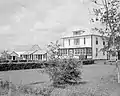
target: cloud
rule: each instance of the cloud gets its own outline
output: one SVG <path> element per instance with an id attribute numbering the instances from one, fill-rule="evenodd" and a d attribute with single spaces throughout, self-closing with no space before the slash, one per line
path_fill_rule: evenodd
<path id="1" fill-rule="evenodd" d="M 80 2 L 78 2 L 74 3 L 73 0 L 70 0 L 70 2 L 64 2 L 63 5 L 60 6 L 55 9 L 49 10 L 46 18 L 44 21 L 44 22 L 39 21 L 35 23 L 33 29 L 37 30 L 46 29 L 46 30 L 49 29 L 49 31 L 52 27 L 53 30 L 58 28 L 58 32 L 61 26 L 61 30 L 62 29 L 65 27 L 69 28 L 69 27 L 77 25 L 81 25 L 80 26 L 83 24 L 85 25 L 87 22 L 89 18 L 87 17 L 88 15 L 89 14 L 85 13 L 87 9 L 86 9 L 83 11 L 82 11 L 84 7 Z M 83 17 L 85 18 L 83 21 Z"/>
<path id="2" fill-rule="evenodd" d="M 3 30 L 7 33 L 5 34 L 9 34 L 13 35 L 13 36 L 9 41 L 8 48 L 9 46 L 9 45 L 14 46 L 14 47 L 20 45 L 27 45 L 38 44 L 42 46 L 46 45 L 50 42 L 59 39 L 63 33 L 66 33 L 66 31 L 74 26 L 82 26 L 89 27 L 88 7 L 84 5 L 83 4 L 83 2 L 79 0 L 33 0 L 9 0 L 11 1 L 7 3 L 2 0 L 4 2 L 0 4 L 0 5 L 4 7 L 0 7 L 0 11 L 2 11 L 2 18 L 0 15 L 0 21 L 1 21 L 0 25 L 2 26 L 4 25 L 3 29 L 0 29 L 1 30 Z M 4 38 L 0 39 L 1 40 L 7 40 L 9 39 L 6 39 L 10 36 L 6 36 L 7 38 Z M 5 10 L 4 4 L 7 8 L 5 12 L 4 13 L 3 9 Z M 88 6 L 87 0 L 84 3 L 87 3 Z M 3 44 L 2 44 L 3 46 L 5 45 Z"/>
<path id="3" fill-rule="evenodd" d="M 2 25 L 4 26 L 0 26 L 1 33 L 0 31 L 0 33 L 4 34 L 4 32 L 5 34 L 9 29 L 10 31 L 11 26 L 9 25 Z M 6 32 L 5 32 L 5 31 L 6 31 Z"/>

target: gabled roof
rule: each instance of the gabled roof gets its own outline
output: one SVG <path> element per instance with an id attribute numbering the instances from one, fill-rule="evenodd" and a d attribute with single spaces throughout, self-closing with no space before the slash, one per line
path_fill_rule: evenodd
<path id="1" fill-rule="evenodd" d="M 32 54 L 45 54 L 47 52 L 43 50 L 37 50 L 37 51 Z"/>
<path id="2" fill-rule="evenodd" d="M 20 56 L 22 53 L 23 55 L 25 51 L 18 52 L 16 51 L 12 51 L 7 53 L 10 54 L 12 56 Z"/>
<path id="3" fill-rule="evenodd" d="M 37 50 L 33 51 L 26 51 L 22 54 L 32 54 Z"/>
<path id="4" fill-rule="evenodd" d="M 35 46 L 34 44 L 30 50 L 33 51 L 37 50 L 41 50 L 41 47 L 40 49 L 39 45 L 35 44 Z"/>
<path id="5" fill-rule="evenodd" d="M 25 51 L 20 51 L 22 52 L 16 52 L 19 56 L 23 54 L 24 54 Z"/>
<path id="6" fill-rule="evenodd" d="M 38 46 L 40 45 L 33 45 L 32 48 L 27 51 L 26 51 L 22 54 L 32 54 L 39 50 L 40 50 L 42 49 Z"/>
<path id="7" fill-rule="evenodd" d="M 20 56 L 16 53 L 18 52 L 13 51 L 9 54 L 12 56 Z"/>

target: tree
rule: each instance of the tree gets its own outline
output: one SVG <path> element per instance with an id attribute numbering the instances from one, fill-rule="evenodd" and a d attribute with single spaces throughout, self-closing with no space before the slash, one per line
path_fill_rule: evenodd
<path id="1" fill-rule="evenodd" d="M 7 50 L 3 50 L 5 51 L 1 52 L 1 59 L 4 60 L 10 60 L 11 58 L 11 57 Z"/>
<path id="2" fill-rule="evenodd" d="M 51 43 L 47 46 L 48 50 L 47 49 L 48 58 L 49 60 L 53 60 L 60 57 L 59 51 L 60 47 L 60 45 L 58 41 L 54 42 L 56 43 L 50 42 Z"/>
<path id="3" fill-rule="evenodd" d="M 72 58 L 66 59 L 62 59 L 61 60 L 59 51 L 60 47 L 60 43 L 59 45 L 58 41 L 54 42 L 56 43 L 51 42 L 48 46 L 48 50 L 49 58 L 47 62 L 48 65 L 43 72 L 47 72 L 45 73 L 49 74 L 50 80 L 54 81 L 53 82 L 53 85 L 58 86 L 62 84 L 62 85 L 65 84 L 77 83 L 80 82 L 81 78 L 82 80 L 81 75 L 82 71 L 81 70 L 82 67 L 81 64 L 82 66 L 81 62 L 78 61 Z"/>
<path id="4" fill-rule="evenodd" d="M 103 48 L 101 49 L 104 51 L 108 51 L 113 54 L 117 57 L 117 54 L 116 54 L 119 49 L 120 45 L 120 40 L 119 42 L 120 36 L 120 0 L 92 0 L 92 2 L 98 7 L 94 8 L 93 9 L 93 10 L 95 18 L 91 20 L 93 21 L 91 22 L 100 22 L 103 26 L 100 28 L 94 28 L 94 30 L 99 31 L 101 34 L 102 32 L 103 38 L 104 36 L 108 39 L 106 39 L 107 41 L 107 45 Z M 119 76 L 119 67 L 116 59 L 116 68 L 118 71 L 117 70 L 118 78 L 118 83 L 120 83 Z"/>

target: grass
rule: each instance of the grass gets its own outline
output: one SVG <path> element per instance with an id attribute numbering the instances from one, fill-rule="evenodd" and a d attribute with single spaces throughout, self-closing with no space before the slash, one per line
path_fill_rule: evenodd
<path id="1" fill-rule="evenodd" d="M 116 92 L 116 90 L 120 89 L 120 86 L 116 81 L 114 69 L 116 67 L 113 65 L 96 64 L 92 65 L 87 65 L 83 66 L 83 83 L 76 85 L 69 85 L 65 88 L 53 88 L 53 86 L 50 86 L 51 82 L 50 84 L 46 83 L 47 84 L 43 84 L 43 82 L 49 82 L 49 78 L 45 73 L 44 75 L 40 73 L 40 69 L 22 70 L 6 72 L 1 72 L 0 74 L 4 74 L 0 76 L 9 81 L 10 78 L 8 77 L 11 77 L 11 80 L 10 80 L 15 86 L 20 85 L 19 90 L 20 90 L 19 92 L 14 90 L 12 94 L 12 96 L 25 96 L 25 94 L 30 94 L 27 96 L 111 96 L 109 95 L 114 93 L 112 92 Z M 44 93 L 41 92 L 43 92 L 47 94 L 47 90 L 49 94 L 50 92 L 51 94 L 52 95 L 39 95 Z M 41 81 L 42 83 L 42 84 L 40 83 Z M 37 92 L 39 93 L 36 93 Z M 36 94 L 33 94 L 34 93 Z"/>

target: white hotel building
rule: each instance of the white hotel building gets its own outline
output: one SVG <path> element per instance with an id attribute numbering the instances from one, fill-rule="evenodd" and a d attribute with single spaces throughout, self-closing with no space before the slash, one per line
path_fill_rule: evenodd
<path id="1" fill-rule="evenodd" d="M 80 56 L 84 56 L 85 59 L 107 59 L 110 57 L 107 54 L 107 52 L 100 51 L 101 48 L 103 48 L 106 42 L 102 39 L 102 37 L 99 33 L 93 32 L 88 31 L 90 30 L 76 30 L 71 33 L 73 33 L 72 36 L 66 36 L 68 37 L 64 36 L 65 37 L 61 38 L 61 41 L 60 54 L 65 57 L 69 56 L 70 52 L 72 52 L 74 57 L 76 58 L 80 58 Z"/>

